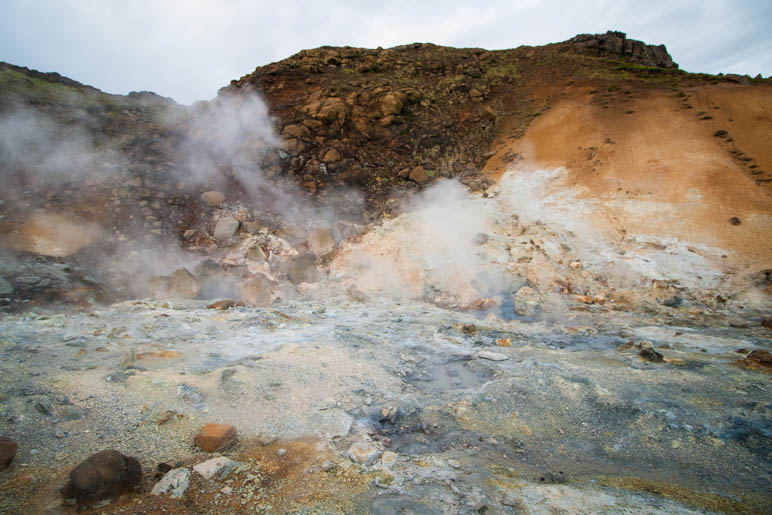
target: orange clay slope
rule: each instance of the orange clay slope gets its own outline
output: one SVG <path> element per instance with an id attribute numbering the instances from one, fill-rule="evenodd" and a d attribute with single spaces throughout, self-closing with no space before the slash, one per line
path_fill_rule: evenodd
<path id="1" fill-rule="evenodd" d="M 507 136 L 508 129 L 505 121 L 491 149 L 497 153 L 485 164 L 484 173 L 498 180 L 505 173 L 526 175 L 540 168 L 565 169 L 562 179 L 550 187 L 571 190 L 578 198 L 592 201 L 597 208 L 593 215 L 593 224 L 604 234 L 613 233 L 621 239 L 649 235 L 705 245 L 725 250 L 723 263 L 738 272 L 755 272 L 772 267 L 772 87 L 765 85 L 722 84 L 700 86 L 677 92 L 647 86 L 596 90 L 589 86 L 542 86 L 535 89 L 534 100 L 546 108 L 534 120 L 523 137 Z M 512 163 L 514 153 L 520 154 L 523 158 Z"/>

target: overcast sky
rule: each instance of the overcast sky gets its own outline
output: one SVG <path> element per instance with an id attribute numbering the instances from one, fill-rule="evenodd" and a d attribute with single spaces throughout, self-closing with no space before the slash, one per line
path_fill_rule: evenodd
<path id="1" fill-rule="evenodd" d="M 0 0 L 0 60 L 42 71 L 53 71 L 111 93 L 150 90 L 184 103 L 215 97 L 217 89 L 265 64 L 285 58 L 303 49 L 325 45 L 373 47 L 423 42 L 462 47 L 501 49 L 563 41 L 577 34 L 622 30 L 631 38 L 654 44 L 664 43 L 681 68 L 691 72 L 734 73 L 772 75 L 772 0 L 703 1 L 573 0 L 546 2 L 531 0 L 485 1 L 348 1 L 168 0 Z"/>

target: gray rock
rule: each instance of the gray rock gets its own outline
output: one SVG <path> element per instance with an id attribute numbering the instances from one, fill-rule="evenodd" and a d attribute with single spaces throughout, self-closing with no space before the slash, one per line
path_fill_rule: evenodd
<path id="1" fill-rule="evenodd" d="M 338 467 L 337 466 L 334 462 L 330 460 L 327 460 L 322 463 L 321 468 L 324 472 L 329 472 L 334 470 Z"/>
<path id="2" fill-rule="evenodd" d="M 381 454 L 381 451 L 370 442 L 365 440 L 360 440 L 351 445 L 347 451 L 347 455 L 351 461 L 362 465 L 369 466 L 375 463 L 375 462 Z"/>
<path id="3" fill-rule="evenodd" d="M 540 299 L 536 290 L 528 286 L 524 286 L 517 291 L 514 296 L 514 310 L 516 314 L 530 317 L 536 315 L 540 309 Z"/>
<path id="4" fill-rule="evenodd" d="M 240 226 L 240 222 L 232 217 L 223 217 L 217 223 L 213 235 L 216 240 L 224 242 L 234 237 Z"/>
<path id="5" fill-rule="evenodd" d="M 243 223 L 242 224 L 242 229 L 249 234 L 257 234 L 259 231 L 261 227 L 259 223 L 255 222 L 245 222 Z"/>
<path id="6" fill-rule="evenodd" d="M 16 285 L 23 287 L 29 287 L 37 285 L 43 280 L 42 278 L 37 276 L 28 275 L 26 276 L 21 276 L 17 277 L 14 281 Z"/>
<path id="7" fill-rule="evenodd" d="M 241 300 L 246 304 L 252 306 L 265 306 L 271 303 L 272 297 L 272 286 L 270 280 L 262 274 L 256 274 L 243 284 L 241 292 Z"/>
<path id="8" fill-rule="evenodd" d="M 35 408 L 41 413 L 48 416 L 52 416 L 55 412 L 54 407 L 51 400 L 46 397 L 41 397 L 35 404 Z"/>
<path id="9" fill-rule="evenodd" d="M 13 291 L 13 286 L 6 280 L 1 276 L 0 277 L 0 295 L 5 295 L 12 294 L 14 290 Z"/>
<path id="10" fill-rule="evenodd" d="M 314 283 L 319 281 L 321 277 L 321 273 L 316 264 L 316 260 L 314 255 L 310 253 L 306 253 L 292 258 L 289 263 L 287 272 L 288 278 L 293 284 L 310 283 Z"/>
<path id="11" fill-rule="evenodd" d="M 211 479 L 216 476 L 221 480 L 226 479 L 231 473 L 242 465 L 242 463 L 231 460 L 225 457 L 216 457 L 201 463 L 193 467 L 193 470 L 206 479 Z"/>
<path id="12" fill-rule="evenodd" d="M 488 351 L 481 351 L 477 353 L 477 357 L 483 359 L 494 361 L 504 361 L 510 358 L 504 354 Z"/>
<path id="13" fill-rule="evenodd" d="M 85 416 L 83 411 L 76 407 L 71 405 L 68 405 L 62 410 L 61 417 L 63 420 L 68 421 L 80 420 Z"/>
<path id="14" fill-rule="evenodd" d="M 324 258 L 331 254 L 334 250 L 336 244 L 331 229 L 315 229 L 309 234 L 308 241 L 310 250 L 319 258 Z"/>
<path id="15" fill-rule="evenodd" d="M 225 195 L 220 192 L 216 191 L 206 191 L 201 196 L 201 200 L 207 204 L 211 207 L 220 207 L 225 199 Z"/>
<path id="16" fill-rule="evenodd" d="M 170 282 L 168 276 L 151 276 L 147 282 L 147 288 L 148 296 L 155 299 L 164 299 L 168 297 L 170 288 Z"/>
<path id="17" fill-rule="evenodd" d="M 266 258 L 265 254 L 259 245 L 255 245 L 248 249 L 246 255 L 246 259 L 253 262 L 260 263 L 265 262 Z"/>
<path id="18" fill-rule="evenodd" d="M 181 268 L 174 271 L 169 277 L 169 293 L 174 298 L 180 298 L 184 299 L 197 297 L 201 289 L 198 281 L 194 275 L 184 268 Z"/>
<path id="19" fill-rule="evenodd" d="M 186 468 L 173 469 L 166 473 L 156 485 L 155 484 L 150 494 L 157 496 L 167 494 L 172 498 L 180 498 L 185 492 L 189 486 L 190 482 L 190 469 Z"/>

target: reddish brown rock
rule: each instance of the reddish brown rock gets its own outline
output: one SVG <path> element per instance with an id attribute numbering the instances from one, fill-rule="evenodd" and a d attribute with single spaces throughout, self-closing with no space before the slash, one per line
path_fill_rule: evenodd
<path id="1" fill-rule="evenodd" d="M 409 179 L 417 183 L 421 184 L 428 181 L 429 177 L 422 166 L 415 166 L 409 174 Z"/>
<path id="2" fill-rule="evenodd" d="M 212 423 L 204 426 L 195 437 L 195 443 L 206 452 L 214 452 L 226 446 L 235 440 L 237 435 L 237 431 L 235 427 L 229 425 Z"/>
<path id="3" fill-rule="evenodd" d="M 241 304 L 231 299 L 223 299 L 207 305 L 208 310 L 209 309 L 222 310 L 226 310 Z"/>
<path id="4" fill-rule="evenodd" d="M 65 499 L 75 498 L 79 504 L 111 498 L 131 491 L 141 484 L 142 476 L 142 471 L 139 463 L 136 459 L 126 456 L 115 450 L 105 450 L 91 456 L 77 466 L 70 472 L 69 481 L 61 491 Z"/>
<path id="5" fill-rule="evenodd" d="M 768 373 L 772 373 L 772 354 L 764 350 L 756 349 L 751 352 L 743 359 L 735 362 L 736 365 L 755 370 L 763 371 Z"/>
<path id="6" fill-rule="evenodd" d="M 17 452 L 18 444 L 14 441 L 9 438 L 0 435 L 0 470 L 4 469 L 9 467 L 13 460 Z"/>

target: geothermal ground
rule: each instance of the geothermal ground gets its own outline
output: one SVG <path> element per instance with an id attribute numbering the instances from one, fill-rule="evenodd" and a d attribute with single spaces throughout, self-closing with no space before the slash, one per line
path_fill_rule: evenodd
<path id="1" fill-rule="evenodd" d="M 543 47 L 492 52 L 417 44 L 383 50 L 321 48 L 263 67 L 224 88 L 216 99 L 186 108 L 147 92 L 114 97 L 53 74 L 0 65 L 0 322 L 0 434 L 19 445 L 0 439 L 0 512 L 18 513 L 770 513 L 772 410 L 769 379 L 772 368 L 772 165 L 770 80 L 679 72 L 665 51 L 610 33 Z M 85 459 L 111 448 L 123 454 L 117 470 Z M 101 473 L 128 484 L 113 492 L 93 477 Z M 633 54 L 601 54 L 598 48 L 634 48 Z M 91 477 L 89 491 L 76 489 L 74 477 Z"/>

